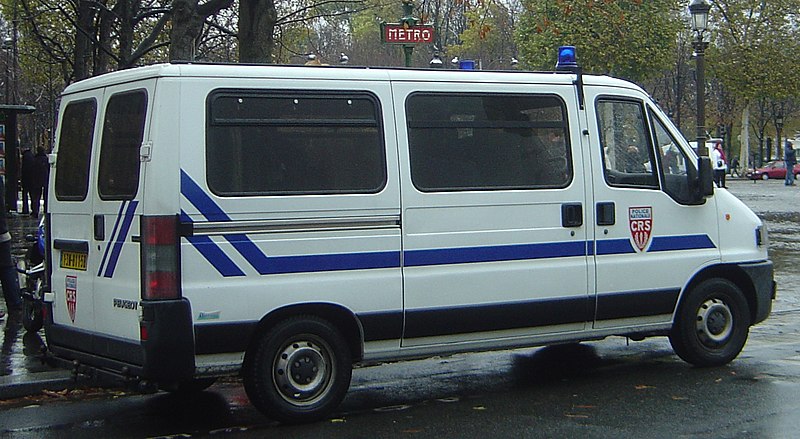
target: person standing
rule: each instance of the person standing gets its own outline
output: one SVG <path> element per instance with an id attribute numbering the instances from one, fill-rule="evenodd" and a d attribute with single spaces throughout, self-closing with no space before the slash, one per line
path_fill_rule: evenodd
<path id="1" fill-rule="evenodd" d="M 725 179 L 725 175 L 727 170 L 727 166 L 725 158 L 725 155 L 720 142 L 715 142 L 715 146 L 711 151 L 711 158 L 713 170 L 714 181 L 717 187 L 726 188 Z"/>
<path id="2" fill-rule="evenodd" d="M 784 154 L 784 159 L 786 171 L 785 184 L 788 186 L 796 184 L 794 183 L 795 176 L 793 170 L 794 166 L 797 162 L 796 157 L 796 153 L 793 146 L 793 142 L 791 140 L 787 139 L 785 143 Z"/>
<path id="3" fill-rule="evenodd" d="M 12 238 L 8 228 L 7 217 L 4 207 L 2 212 L 0 212 L 0 283 L 2 287 L 6 307 L 11 316 L 19 314 L 21 315 L 22 305 L 19 282 L 11 251 L 12 242 Z M 5 187 L 4 178 L 0 177 L 0 207 L 5 205 Z"/>
<path id="4" fill-rule="evenodd" d="M 34 165 L 31 182 L 30 197 L 31 195 L 31 217 L 38 217 L 40 209 L 42 195 L 48 182 L 49 172 L 49 160 L 44 148 L 39 147 L 34 158 Z"/>
<path id="5" fill-rule="evenodd" d="M 33 185 L 33 181 L 35 170 L 35 160 L 34 155 L 30 148 L 25 148 L 22 153 L 21 162 L 20 180 L 22 191 L 22 214 L 29 214 L 29 199 L 31 196 L 31 189 Z"/>

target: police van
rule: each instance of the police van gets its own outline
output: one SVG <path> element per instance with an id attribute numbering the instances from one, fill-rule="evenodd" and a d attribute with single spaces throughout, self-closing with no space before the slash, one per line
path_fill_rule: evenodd
<path id="1" fill-rule="evenodd" d="M 252 404 L 268 416 L 288 422 L 319 419 L 331 413 L 347 393 L 354 365 L 466 352 L 558 344 L 615 337 L 668 336 L 678 356 L 702 367 L 726 364 L 740 354 L 751 326 L 768 317 L 775 291 L 766 230 L 759 218 L 727 190 L 712 188 L 709 158 L 698 157 L 668 118 L 641 88 L 624 80 L 581 74 L 566 52 L 567 70 L 543 73 L 253 65 L 160 64 L 111 73 L 69 85 L 62 95 L 47 214 L 49 290 L 45 299 L 46 338 L 50 354 L 79 370 L 106 373 L 171 391 L 201 391 L 223 375 L 240 375 Z"/>

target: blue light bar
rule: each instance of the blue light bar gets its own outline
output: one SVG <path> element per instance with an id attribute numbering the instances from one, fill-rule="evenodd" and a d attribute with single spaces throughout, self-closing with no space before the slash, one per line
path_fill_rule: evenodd
<path id="1" fill-rule="evenodd" d="M 556 66 L 556 70 L 573 70 L 579 68 L 576 59 L 576 48 L 573 46 L 562 46 L 558 48 L 558 60 Z"/>
<path id="2" fill-rule="evenodd" d="M 475 61 L 473 60 L 460 60 L 459 63 L 459 69 L 462 70 L 474 70 L 475 68 Z"/>

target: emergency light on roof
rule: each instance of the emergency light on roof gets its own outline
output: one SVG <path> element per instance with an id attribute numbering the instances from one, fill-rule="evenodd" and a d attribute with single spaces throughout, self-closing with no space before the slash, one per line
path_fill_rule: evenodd
<path id="1" fill-rule="evenodd" d="M 572 71 L 578 68 L 578 65 L 576 59 L 576 48 L 573 46 L 562 46 L 558 48 L 558 58 L 556 66 L 556 70 L 565 70 Z"/>

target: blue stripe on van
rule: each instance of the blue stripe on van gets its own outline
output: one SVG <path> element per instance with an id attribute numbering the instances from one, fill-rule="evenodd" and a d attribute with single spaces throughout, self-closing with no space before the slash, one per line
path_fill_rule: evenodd
<path id="1" fill-rule="evenodd" d="M 127 203 L 127 201 L 123 201 L 120 205 L 118 213 L 116 217 L 115 222 L 109 242 L 113 242 L 119 227 L 121 217 Z M 103 271 L 110 252 L 113 246 L 108 244 L 105 249 L 101 263 L 98 270 L 97 277 L 101 276 Z"/>
<path id="2" fill-rule="evenodd" d="M 596 249 L 595 254 L 598 256 L 619 254 L 636 253 L 628 237 L 621 239 L 615 239 L 599 240 L 595 241 L 595 245 Z"/>
<path id="3" fill-rule="evenodd" d="M 708 235 L 687 235 L 683 236 L 665 236 L 653 237 L 653 240 L 648 251 L 652 252 L 669 251 L 684 250 L 703 249 L 716 248 L 716 247 Z"/>
<path id="4" fill-rule="evenodd" d="M 136 208 L 140 202 L 134 200 L 129 202 L 121 222 L 120 227 L 113 245 L 113 249 L 111 253 L 103 276 L 109 278 L 113 277 L 114 272 L 117 265 L 122 248 L 130 230 Z"/>
<path id="5" fill-rule="evenodd" d="M 403 252 L 403 266 L 407 267 L 539 259 L 627 254 L 637 253 L 629 238 L 590 241 L 572 241 L 551 243 L 417 250 Z M 222 235 L 249 263 L 261 275 L 274 274 L 401 267 L 400 252 L 380 252 L 269 257 L 245 234 Z M 181 194 L 209 221 L 231 221 L 230 217 L 214 201 L 185 171 L 181 169 Z M 688 236 L 654 237 L 648 251 L 661 251 L 703 249 L 716 247 L 707 235 L 686 235 Z M 226 255 L 218 245 L 209 238 L 191 237 L 190 241 L 219 272 L 233 273 L 237 276 L 244 275 L 240 268 Z M 190 218 L 182 211 L 183 222 L 191 222 Z"/>
<path id="6" fill-rule="evenodd" d="M 204 236 L 189 236 L 185 238 L 223 277 L 244 276 L 245 274 L 222 250 L 211 238 Z M 181 221 L 184 223 L 192 223 L 191 218 L 183 211 L 181 211 Z"/>
<path id="7" fill-rule="evenodd" d="M 202 215 L 209 221 L 231 221 L 231 219 L 202 189 L 182 168 L 181 170 L 181 193 L 191 204 L 195 206 Z"/>
<path id="8" fill-rule="evenodd" d="M 404 251 L 404 266 L 420 266 L 471 263 L 506 261 L 587 256 L 587 247 L 585 241 L 549 243 L 476 247 Z"/>

